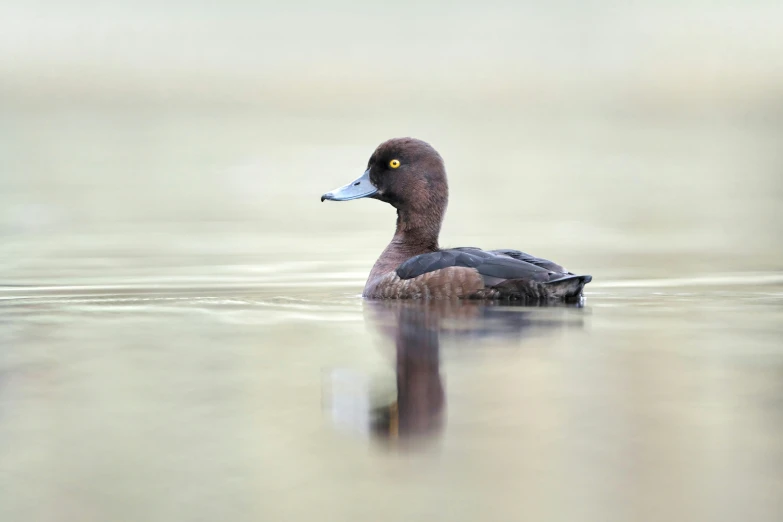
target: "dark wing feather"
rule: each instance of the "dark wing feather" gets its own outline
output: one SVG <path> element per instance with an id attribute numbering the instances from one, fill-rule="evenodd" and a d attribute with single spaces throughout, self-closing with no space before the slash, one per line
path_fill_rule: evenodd
<path id="1" fill-rule="evenodd" d="M 505 255 L 552 271 L 565 274 L 569 273 L 565 268 L 549 260 L 536 257 L 521 251 L 504 249 L 505 250 L 497 250 L 489 251 L 496 254 Z"/>
<path id="2" fill-rule="evenodd" d="M 543 268 L 526 262 L 503 256 L 496 256 L 496 257 L 485 259 L 483 263 L 477 267 L 480 274 L 486 278 L 494 278 L 502 280 L 513 279 L 529 279 L 541 282 L 550 281 L 552 272 Z"/>
<path id="3" fill-rule="evenodd" d="M 396 271 L 398 275 L 401 279 L 409 279 L 414 278 L 426 273 L 450 267 L 459 266 L 474 268 L 481 264 L 482 257 L 465 251 L 454 249 L 450 249 L 416 256 L 406 261 L 399 266 Z"/>
<path id="4" fill-rule="evenodd" d="M 485 251 L 474 248 L 465 247 L 445 250 L 416 256 L 408 260 L 399 266 L 396 271 L 398 276 L 402 279 L 411 279 L 426 273 L 454 266 L 474 268 L 483 276 L 487 285 L 493 285 L 508 279 L 523 279 L 546 282 L 560 278 L 568 274 L 563 268 L 549 261 L 543 260 L 518 251 L 509 250 Z"/>

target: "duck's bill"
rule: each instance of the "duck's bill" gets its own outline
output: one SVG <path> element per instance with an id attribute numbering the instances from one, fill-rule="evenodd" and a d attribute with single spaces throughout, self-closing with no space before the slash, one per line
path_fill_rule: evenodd
<path id="1" fill-rule="evenodd" d="M 322 195 L 321 201 L 329 200 L 338 201 L 344 201 L 368 197 L 373 195 L 379 190 L 371 183 L 368 169 L 362 176 L 350 183 L 344 186 Z"/>

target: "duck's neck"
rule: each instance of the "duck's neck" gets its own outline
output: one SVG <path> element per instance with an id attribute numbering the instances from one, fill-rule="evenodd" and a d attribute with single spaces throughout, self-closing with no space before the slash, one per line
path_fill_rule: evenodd
<path id="1" fill-rule="evenodd" d="M 431 209 L 427 212 L 417 212 L 411 209 L 402 208 L 398 210 L 397 224 L 394 236 L 375 264 L 368 279 L 368 284 L 378 277 L 386 274 L 396 269 L 400 264 L 414 256 L 439 250 L 438 239 L 445 208 Z"/>
<path id="2" fill-rule="evenodd" d="M 397 220 L 395 233 L 389 247 L 396 246 L 400 250 L 411 255 L 434 251 L 438 249 L 438 239 L 443 217 L 443 209 L 432 209 L 427 212 L 419 212 L 405 208 L 397 210 Z"/>

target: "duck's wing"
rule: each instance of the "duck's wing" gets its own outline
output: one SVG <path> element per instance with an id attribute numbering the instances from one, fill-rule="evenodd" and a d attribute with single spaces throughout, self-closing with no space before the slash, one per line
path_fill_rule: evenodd
<path id="1" fill-rule="evenodd" d="M 395 272 L 402 280 L 414 278 L 426 273 L 451 267 L 465 267 L 474 269 L 483 277 L 486 286 L 493 286 L 508 280 L 522 279 L 544 283 L 554 281 L 570 275 L 564 268 L 550 261 L 544 260 L 519 251 L 507 250 L 484 251 L 476 248 L 465 247 L 449 249 L 420 255 L 408 260 L 399 266 Z"/>
<path id="2" fill-rule="evenodd" d="M 552 271 L 564 274 L 572 274 L 562 266 L 549 260 L 541 258 L 538 258 L 527 253 L 516 250 L 502 249 L 504 250 L 492 250 L 491 252 L 496 254 L 503 255 L 529 263 L 546 269 Z"/>

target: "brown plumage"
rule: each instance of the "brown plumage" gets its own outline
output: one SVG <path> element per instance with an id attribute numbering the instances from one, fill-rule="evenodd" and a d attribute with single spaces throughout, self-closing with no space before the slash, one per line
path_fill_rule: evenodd
<path id="1" fill-rule="evenodd" d="M 395 234 L 371 270 L 363 294 L 366 298 L 389 299 L 452 299 L 456 298 L 509 300 L 539 303 L 552 300 L 571 301 L 581 299 L 583 286 L 591 280 L 591 276 L 578 276 L 550 261 L 514 250 L 485 251 L 473 248 L 439 249 L 438 238 L 448 199 L 448 185 L 443 159 L 428 143 L 412 138 L 397 138 L 382 143 L 373 153 L 363 176 L 345 186 L 323 195 L 321 199 L 341 201 L 368 197 L 388 203 L 396 208 L 398 216 Z"/>
<path id="2" fill-rule="evenodd" d="M 403 299 L 407 298 L 420 299 L 445 299 L 475 295 L 484 290 L 485 286 L 482 278 L 475 269 L 464 267 L 449 267 L 426 273 L 410 279 L 401 279 L 394 270 L 375 277 L 371 284 L 369 280 L 364 292 L 364 296 L 370 298 L 382 298 Z"/>

